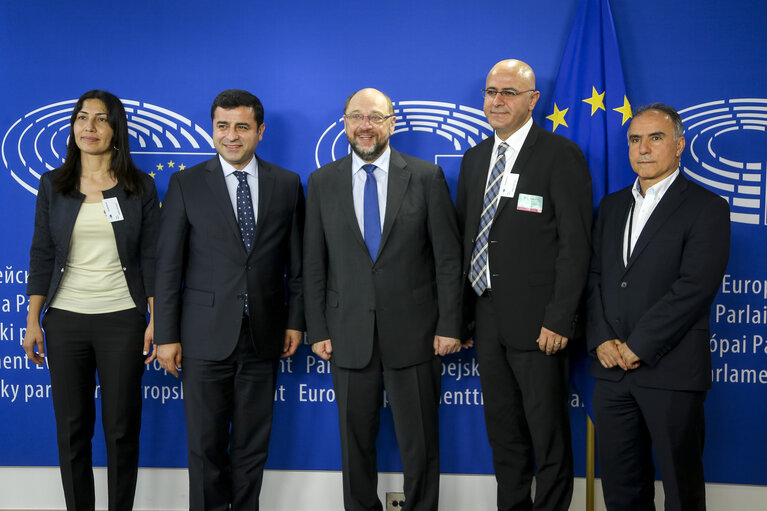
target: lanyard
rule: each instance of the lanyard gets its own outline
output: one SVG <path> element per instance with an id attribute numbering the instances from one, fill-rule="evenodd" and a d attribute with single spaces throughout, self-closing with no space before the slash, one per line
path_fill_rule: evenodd
<path id="1" fill-rule="evenodd" d="M 636 200 L 632 200 L 632 203 L 630 207 L 628 218 L 628 236 L 626 242 L 626 264 L 627 264 L 631 254 L 632 237 L 633 219 L 633 214 L 636 202 Z"/>

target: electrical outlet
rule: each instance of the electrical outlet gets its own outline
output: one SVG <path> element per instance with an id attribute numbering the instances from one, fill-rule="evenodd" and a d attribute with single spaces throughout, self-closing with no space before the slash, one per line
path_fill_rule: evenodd
<path id="1" fill-rule="evenodd" d="M 386 511 L 400 511 L 403 509 L 405 502 L 405 496 L 403 492 L 386 492 Z"/>

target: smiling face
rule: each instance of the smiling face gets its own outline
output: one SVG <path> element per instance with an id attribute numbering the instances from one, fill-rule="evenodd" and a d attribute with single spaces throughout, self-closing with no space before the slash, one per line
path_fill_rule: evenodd
<path id="1" fill-rule="evenodd" d="M 647 189 L 670 175 L 678 168 L 681 155 L 685 146 L 685 140 L 683 136 L 674 139 L 674 124 L 668 114 L 657 110 L 648 110 L 633 118 L 628 130 L 629 155 L 631 166 L 639 178 L 641 190 L 643 194 Z"/>
<path id="2" fill-rule="evenodd" d="M 252 107 L 239 106 L 228 110 L 217 106 L 213 118 L 213 136 L 214 144 L 219 154 L 236 169 L 243 169 L 253 157 L 258 144 L 262 139 L 265 127 L 264 123 L 258 125 L 254 117 L 254 111 Z"/>
<path id="3" fill-rule="evenodd" d="M 82 153 L 93 155 L 111 154 L 113 142 L 114 131 L 110 124 L 106 105 L 100 99 L 86 99 L 83 103 L 81 108 L 75 118 L 72 128 L 75 139 L 75 143 Z"/>
<path id="4" fill-rule="evenodd" d="M 349 143 L 356 154 L 364 161 L 369 163 L 375 161 L 384 151 L 388 145 L 390 136 L 394 133 L 395 120 L 393 116 L 378 124 L 374 124 L 366 117 L 360 122 L 350 121 L 344 117 L 345 130 Z M 374 89 L 363 89 L 352 97 L 346 109 L 345 114 L 360 114 L 365 115 L 378 114 L 385 116 L 394 114 L 385 95 Z"/>
<path id="5" fill-rule="evenodd" d="M 540 95 L 540 91 L 535 91 L 535 77 L 531 68 L 523 62 L 516 60 L 506 60 L 500 62 L 493 67 L 487 77 L 486 84 L 486 89 L 501 91 L 508 90 L 522 93 L 509 98 L 503 98 L 501 94 L 496 94 L 494 98 L 486 94 L 483 108 L 484 112 L 490 125 L 495 129 L 499 138 L 505 140 L 525 124 L 530 117 Z"/>

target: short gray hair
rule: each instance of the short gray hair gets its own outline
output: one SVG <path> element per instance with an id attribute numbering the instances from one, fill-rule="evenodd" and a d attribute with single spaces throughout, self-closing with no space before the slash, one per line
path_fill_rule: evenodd
<path id="1" fill-rule="evenodd" d="M 684 128 L 681 117 L 676 110 L 672 107 L 662 103 L 658 102 L 640 106 L 633 111 L 633 119 L 648 111 L 659 111 L 669 116 L 674 125 L 674 140 L 676 140 L 684 134 Z"/>

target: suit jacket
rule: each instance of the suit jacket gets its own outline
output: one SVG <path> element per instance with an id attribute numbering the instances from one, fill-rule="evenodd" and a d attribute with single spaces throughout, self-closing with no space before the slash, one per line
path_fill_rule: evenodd
<path id="1" fill-rule="evenodd" d="M 309 343 L 332 339 L 334 363 L 347 368 L 363 368 L 371 358 L 376 331 L 383 361 L 388 367 L 399 368 L 430 360 L 433 356 L 434 334 L 459 338 L 461 322 L 461 297 L 460 246 L 454 210 L 442 171 L 437 165 L 391 150 L 385 215 L 379 252 L 375 263 L 371 259 L 356 219 L 352 194 L 352 157 L 348 156 L 324 166 L 311 174 L 308 185 L 304 256 L 306 309 Z"/>
<path id="2" fill-rule="evenodd" d="M 258 207 L 256 231 L 251 251 L 246 252 L 218 156 L 207 161 L 172 175 L 163 204 L 157 267 L 157 287 L 155 301 L 155 344 L 181 342 L 186 356 L 208 360 L 222 360 L 232 353 L 238 340 L 246 292 L 249 300 L 250 328 L 256 353 L 264 359 L 278 358 L 283 346 L 285 329 L 304 330 L 304 320 L 302 289 L 301 240 L 304 212 L 303 189 L 298 175 L 258 158 Z"/>
<path id="3" fill-rule="evenodd" d="M 153 179 L 142 172 L 141 177 L 144 188 L 141 197 L 130 198 L 120 184 L 102 192 L 104 198 L 117 198 L 124 219 L 112 223 L 118 253 L 131 297 L 141 313 L 147 313 L 147 297 L 153 296 L 155 281 L 155 251 L 159 221 L 158 199 Z M 56 293 L 65 269 L 74 225 L 85 197 L 82 193 L 75 197 L 62 194 L 54 189 L 54 171 L 42 174 L 37 197 L 34 233 L 30 251 L 30 263 L 27 290 L 27 295 L 42 295 L 46 297 L 46 304 L 50 304 Z"/>
<path id="4" fill-rule="evenodd" d="M 580 322 L 579 308 L 588 270 L 592 208 L 591 178 L 582 153 L 576 144 L 565 138 L 542 129 L 534 122 L 511 171 L 520 175 L 514 197 L 500 199 L 491 227 L 488 252 L 494 306 L 504 321 L 498 326 L 506 341 L 519 350 L 538 350 L 536 342 L 542 326 L 569 338 L 576 336 Z M 494 142 L 493 138 L 489 138 L 466 152 L 462 160 L 458 186 L 457 205 L 459 224 L 463 233 L 463 269 L 466 288 L 467 317 L 471 318 L 475 295 L 468 280 L 471 258 L 478 229 Z M 520 194 L 542 196 L 543 207 L 540 213 L 521 210 L 517 207 Z"/>
<path id="5" fill-rule="evenodd" d="M 644 386 L 681 390 L 704 390 L 711 387 L 711 369 L 709 325 L 710 308 L 727 265 L 729 254 L 730 222 L 727 202 L 719 196 L 688 180 L 680 173 L 665 194 L 648 220 L 638 239 L 627 265 L 623 263 L 623 238 L 630 207 L 634 200 L 629 187 L 605 197 L 602 201 L 594 231 L 594 246 L 588 288 L 588 349 L 593 354 L 599 345 L 610 339 L 621 339 L 642 360 L 640 367 L 634 370 L 636 383 Z M 607 370 L 595 359 L 590 372 L 597 378 L 618 381 L 626 374 L 618 366 Z"/>

